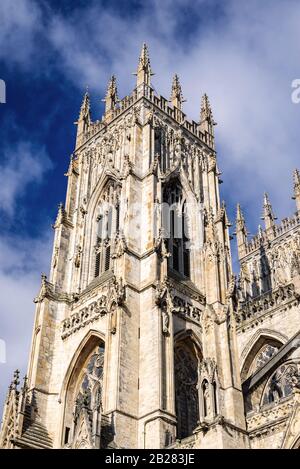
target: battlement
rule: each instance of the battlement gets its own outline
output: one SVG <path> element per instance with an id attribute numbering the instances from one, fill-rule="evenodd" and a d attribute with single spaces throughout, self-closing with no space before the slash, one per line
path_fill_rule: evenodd
<path id="1" fill-rule="evenodd" d="M 90 111 L 90 100 L 88 92 L 85 93 L 81 107 L 78 121 L 76 122 L 77 128 L 77 133 L 76 148 L 80 147 L 96 134 L 111 124 L 120 116 L 139 101 L 145 99 L 159 110 L 161 111 L 181 128 L 185 130 L 198 140 L 214 151 L 214 137 L 213 126 L 215 125 L 209 100 L 206 94 L 202 96 L 199 122 L 186 120 L 186 115 L 182 110 L 182 106 L 184 101 L 181 85 L 177 75 L 174 76 L 172 84 L 171 95 L 169 100 L 156 93 L 151 85 L 151 77 L 153 74 L 151 69 L 147 46 L 144 44 L 140 58 L 137 71 L 135 75 L 137 76 L 136 86 L 130 95 L 125 96 L 121 101 L 118 97 L 116 79 L 113 75 L 109 81 L 105 98 L 105 110 L 102 119 L 92 122 Z M 152 121 L 148 119 L 148 124 Z"/>
<path id="2" fill-rule="evenodd" d="M 278 225 L 274 225 L 271 235 L 271 237 L 267 230 L 262 230 L 257 234 L 251 238 L 245 247 L 245 256 L 254 252 L 260 248 L 264 245 L 269 243 L 270 241 L 274 241 L 278 238 L 284 235 L 289 231 L 292 230 L 298 226 L 300 227 L 300 214 L 297 212 L 294 216 L 284 218 Z"/>
<path id="3" fill-rule="evenodd" d="M 248 231 L 246 225 L 245 219 L 239 203 L 237 207 L 236 231 L 239 259 L 241 260 L 253 253 L 264 246 L 269 246 L 279 239 L 280 237 L 285 236 L 288 232 L 293 230 L 300 226 L 300 174 L 297 168 L 294 172 L 294 191 L 292 199 L 296 201 L 296 212 L 292 216 L 284 218 L 278 225 L 275 221 L 278 220 L 274 214 L 272 206 L 267 193 L 264 194 L 263 212 L 261 217 L 264 221 L 265 227 L 263 230 L 261 226 L 258 227 L 258 233 L 249 240 L 248 239 Z"/>
<path id="4" fill-rule="evenodd" d="M 91 138 L 120 116 L 132 106 L 137 103 L 140 99 L 145 98 L 183 128 L 207 146 L 213 149 L 214 147 L 214 137 L 207 131 L 202 132 L 199 127 L 199 123 L 187 120 L 186 115 L 183 111 L 175 107 L 169 105 L 169 100 L 160 95 L 157 95 L 152 87 L 143 83 L 137 88 L 134 89 L 131 95 L 126 96 L 116 104 L 115 108 L 111 112 L 109 121 L 108 123 L 104 115 L 102 119 L 90 123 L 88 130 L 84 133 L 82 143 L 86 143 Z"/>

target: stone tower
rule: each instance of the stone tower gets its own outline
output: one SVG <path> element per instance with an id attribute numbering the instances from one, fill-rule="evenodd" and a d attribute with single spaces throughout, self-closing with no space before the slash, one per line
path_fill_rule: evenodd
<path id="1" fill-rule="evenodd" d="M 266 195 L 264 206 L 265 233 L 248 245 L 245 221 L 239 206 L 237 224 L 237 237 L 242 269 L 237 287 L 232 269 L 228 220 L 225 205 L 220 199 L 219 188 L 220 181 L 214 142 L 214 120 L 207 94 L 202 97 L 199 122 L 188 121 L 182 109 L 183 95 L 178 75 L 173 78 L 170 101 L 157 95 L 151 85 L 152 72 L 147 47 L 143 44 L 136 75 L 136 87 L 130 95 L 119 101 L 115 76 L 110 79 L 105 98 L 105 111 L 101 120 L 91 121 L 89 93 L 84 96 L 77 123 L 76 146 L 69 165 L 66 202 L 60 205 L 54 227 L 55 234 L 49 279 L 43 274 L 39 295 L 35 298 L 36 310 L 28 374 L 20 391 L 18 372 L 10 387 L 5 405 L 0 441 L 1 447 L 26 448 L 185 448 L 247 448 L 250 444 L 248 425 L 250 405 L 246 399 L 261 381 L 249 382 L 251 364 L 248 355 L 257 325 L 249 325 L 255 316 L 253 306 L 262 291 L 246 290 L 256 282 L 249 266 L 283 231 L 276 231 L 273 210 Z M 299 209 L 300 180 L 298 172 L 295 176 L 295 195 Z M 285 333 L 286 339 L 277 334 L 271 345 L 287 342 L 292 333 Z M 261 277 L 267 292 L 273 287 L 265 277 Z M 295 306 L 293 320 L 299 320 L 299 309 Z M 296 286 L 291 293 L 296 303 Z M 278 277 L 276 289 L 283 288 Z"/>

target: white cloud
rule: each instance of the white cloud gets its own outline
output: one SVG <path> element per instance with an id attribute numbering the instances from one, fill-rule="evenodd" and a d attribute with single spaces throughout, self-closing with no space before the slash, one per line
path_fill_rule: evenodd
<path id="1" fill-rule="evenodd" d="M 1 288 L 0 303 L 0 316 L 1 320 L 0 335 L 0 340 L 4 341 L 6 350 L 6 363 L 0 363 L 0 408 L 14 369 L 20 368 L 25 375 L 27 365 L 30 340 L 33 325 L 34 313 L 34 306 L 32 301 L 38 290 L 41 271 L 48 271 L 51 253 L 52 235 L 50 227 L 37 238 L 33 238 L 25 234 L 5 235 L 4 222 L 1 227 L 0 244 L 0 284 Z M 0 173 L 2 178 L 0 188 L 0 213 L 7 224 L 13 224 L 15 217 L 20 218 L 23 197 L 28 195 L 28 190 L 36 190 L 37 184 L 41 183 L 45 173 L 53 166 L 44 148 L 25 141 L 21 141 L 14 146 L 4 148 L 1 155 Z"/>
<path id="2" fill-rule="evenodd" d="M 22 236 L 0 237 L 0 283 L 1 287 L 0 304 L 0 314 L 1 320 L 0 339 L 5 341 L 6 349 L 6 364 L 0 363 L 0 410 L 9 383 L 12 378 L 13 371 L 17 368 L 21 369 L 23 376 L 27 371 L 29 348 L 34 319 L 34 309 L 33 299 L 36 295 L 39 288 L 40 274 L 49 270 L 52 240 L 52 233 L 48 228 L 38 239 Z"/>
<path id="3" fill-rule="evenodd" d="M 81 90 L 88 83 L 101 99 L 109 76 L 116 73 L 121 96 L 127 94 L 135 87 L 133 73 L 136 68 L 141 42 L 149 42 L 151 59 L 155 75 L 153 82 L 158 92 L 169 97 L 173 72 L 178 72 L 182 82 L 184 95 L 187 100 L 183 108 L 191 118 L 198 120 L 201 94 L 205 91 L 209 94 L 217 122 L 216 135 L 219 165 L 223 173 L 222 195 L 232 206 L 239 200 L 247 210 L 248 222 L 253 233 L 260 217 L 263 191 L 269 191 L 275 210 L 280 217 L 288 215 L 294 208 L 290 198 L 292 188 L 291 173 L 294 167 L 300 166 L 298 154 L 300 143 L 299 124 L 300 106 L 291 102 L 291 82 L 300 76 L 300 3 L 295 0 L 280 1 L 276 0 L 242 2 L 238 0 L 219 2 L 221 14 L 209 17 L 211 2 L 203 0 L 149 1 L 142 15 L 121 16 L 105 8 L 101 2 L 90 2 L 80 11 L 75 8 L 66 16 L 50 13 L 46 22 L 42 15 L 39 3 L 28 0 L 19 1 L 1 0 L 0 5 L 0 43 L 4 45 L 0 52 L 0 59 L 29 68 L 35 73 L 54 67 Z M 28 337 L 33 321 L 31 299 L 36 292 L 38 274 L 42 268 L 34 261 L 29 273 L 21 274 L 30 250 L 13 249 L 7 240 L 2 240 L 0 256 L 0 285 L 8 294 L 2 299 L 1 316 L 7 311 L 5 327 L 10 328 L 9 335 L 15 348 L 9 349 L 8 356 L 17 364 L 25 346 L 22 340 L 22 324 Z M 8 213 L 15 209 L 16 197 L 24 191 L 30 182 L 41 178 L 47 158 L 44 151 L 17 147 L 15 152 L 8 154 L 3 167 L 0 190 L 0 208 Z M 202 20 L 186 42 L 181 36 L 180 19 L 189 15 L 189 8 L 199 11 Z M 42 68 L 36 58 L 40 53 L 40 42 L 35 40 L 37 34 L 41 35 L 47 47 L 44 57 L 52 57 L 51 63 L 44 63 Z M 22 319 L 18 322 L 16 310 Z M 97 102 L 92 107 L 97 111 Z"/>
<path id="4" fill-rule="evenodd" d="M 216 135 L 220 167 L 224 172 L 223 196 L 232 204 L 239 200 L 247 209 L 252 227 L 259 222 L 263 191 L 269 191 L 275 209 L 280 217 L 288 215 L 294 209 L 290 197 L 292 189 L 291 171 L 298 165 L 298 151 L 299 145 L 298 126 L 300 107 L 291 102 L 291 83 L 294 78 L 300 77 L 300 67 L 296 66 L 300 52 L 300 4 L 293 0 L 286 1 L 283 8 L 281 1 L 251 2 L 229 1 L 222 5 L 224 15 L 217 19 L 208 17 L 194 33 L 186 45 L 180 37 L 179 22 L 189 7 L 202 9 L 204 17 L 209 3 L 202 0 L 194 2 L 181 0 L 174 2 L 152 2 L 145 10 L 143 16 L 121 17 L 103 8 L 92 7 L 75 13 L 68 18 L 56 17 L 50 22 L 49 39 L 59 55 L 63 69 L 67 76 L 82 89 L 88 82 L 97 93 L 103 93 L 108 78 L 111 73 L 116 73 L 121 95 L 127 94 L 134 87 L 134 79 L 130 73 L 135 70 L 141 42 L 145 40 L 149 43 L 153 68 L 156 73 L 153 82 L 159 93 L 169 97 L 172 74 L 178 72 L 182 82 L 184 94 L 187 99 L 185 110 L 193 119 L 198 120 L 201 94 L 206 90 L 210 97 L 217 122 Z"/>
<path id="5" fill-rule="evenodd" d="M 41 27 L 42 18 L 40 9 L 34 1 L 30 0 L 1 0 L 0 5 L 0 59 L 6 59 L 8 66 L 17 63 L 29 69 L 34 52 L 36 51 L 36 45 L 35 38 Z"/>
<path id="6" fill-rule="evenodd" d="M 15 212 L 17 200 L 21 198 L 30 184 L 34 183 L 36 184 L 41 182 L 44 174 L 51 168 L 52 164 L 46 152 L 45 148 L 25 142 L 19 142 L 15 147 L 7 147 L 2 150 L 1 155 L 2 163 L 0 163 L 1 182 L 0 189 L 0 211 L 11 217 Z"/>

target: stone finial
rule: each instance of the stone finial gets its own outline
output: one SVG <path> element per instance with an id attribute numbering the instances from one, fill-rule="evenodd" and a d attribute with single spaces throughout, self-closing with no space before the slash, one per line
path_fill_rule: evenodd
<path id="1" fill-rule="evenodd" d="M 17 391 L 18 386 L 20 383 L 19 379 L 20 375 L 20 371 L 18 369 L 16 370 L 15 370 L 12 382 L 11 385 L 12 383 L 12 390 L 13 390 Z"/>
<path id="2" fill-rule="evenodd" d="M 240 205 L 238 202 L 237 207 L 237 214 L 236 218 L 237 226 L 243 228 L 245 227 L 245 221 L 244 216 Z"/>
<path id="3" fill-rule="evenodd" d="M 81 120 L 90 120 L 90 99 L 88 89 L 87 89 L 84 95 L 80 110 L 79 117 L 79 119 L 77 123 Z"/>
<path id="4" fill-rule="evenodd" d="M 28 389 L 28 378 L 26 374 L 23 379 L 23 383 L 22 390 L 23 393 L 26 393 Z"/>
<path id="5" fill-rule="evenodd" d="M 298 169 L 295 169 L 294 174 L 294 194 L 292 198 L 292 199 L 296 201 L 296 204 L 297 212 L 300 212 L 300 173 Z"/>
<path id="6" fill-rule="evenodd" d="M 248 234 L 244 217 L 240 204 L 237 204 L 236 228 L 236 233 L 238 250 L 239 258 L 243 257 L 245 254 L 245 250 L 247 243 L 247 236 Z"/>
<path id="7" fill-rule="evenodd" d="M 58 227 L 62 224 L 65 224 L 67 221 L 68 217 L 65 209 L 63 203 L 60 203 L 58 206 L 58 211 L 56 220 L 54 226 L 53 224 L 53 228 L 57 228 Z"/>
<path id="8" fill-rule="evenodd" d="M 76 148 L 77 147 L 81 145 L 83 141 L 84 135 L 88 130 L 91 122 L 90 109 L 90 100 L 88 90 L 87 90 L 84 95 L 80 110 L 79 117 L 75 124 L 77 127 Z"/>
<path id="9" fill-rule="evenodd" d="M 265 222 L 265 226 L 266 230 L 270 229 L 270 228 L 274 227 L 276 218 L 274 214 L 273 209 L 271 204 L 267 193 L 264 194 L 263 214 L 261 218 Z"/>
<path id="10" fill-rule="evenodd" d="M 151 69 L 148 48 L 145 42 L 143 44 L 139 60 L 137 72 L 135 74 L 137 77 L 137 84 L 136 82 L 137 87 L 143 84 L 150 86 L 151 78 L 154 74 Z"/>
<path id="11" fill-rule="evenodd" d="M 208 133 L 209 137 L 209 141 L 208 143 L 213 149 L 214 147 L 214 132 L 213 128 L 216 123 L 213 118 L 213 116 L 210 103 L 207 94 L 204 94 L 202 98 L 201 105 L 200 120 L 199 127 L 200 131 L 204 133 Z"/>
<path id="12" fill-rule="evenodd" d="M 210 123 L 212 125 L 216 124 L 215 123 L 213 119 L 212 111 L 208 96 L 207 96 L 206 92 L 202 97 L 201 104 L 200 121 L 200 125 L 204 124 L 206 122 Z"/>
<path id="13" fill-rule="evenodd" d="M 117 93 L 117 88 L 116 79 L 114 75 L 113 74 L 111 78 L 110 79 L 108 84 L 106 96 L 104 100 L 105 104 L 105 115 L 106 117 L 110 116 L 112 112 L 113 112 L 118 101 L 119 101 Z"/>
<path id="14" fill-rule="evenodd" d="M 173 78 L 171 94 L 170 100 L 173 106 L 181 110 L 182 108 L 182 103 L 184 102 L 181 84 L 180 83 L 179 78 L 177 74 L 175 74 Z"/>

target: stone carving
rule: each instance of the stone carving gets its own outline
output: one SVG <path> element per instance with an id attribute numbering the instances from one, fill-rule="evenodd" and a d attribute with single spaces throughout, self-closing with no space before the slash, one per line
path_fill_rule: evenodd
<path id="1" fill-rule="evenodd" d="M 55 269 L 57 267 L 58 261 L 59 247 L 56 246 L 54 249 L 53 262 L 53 269 Z"/>
<path id="2" fill-rule="evenodd" d="M 264 426 L 264 425 L 268 424 L 272 421 L 275 425 L 277 421 L 282 421 L 282 419 L 287 419 L 291 414 L 293 407 L 293 402 L 287 401 L 289 402 L 283 402 L 269 409 L 266 409 L 262 412 L 256 413 L 247 417 L 247 426 L 249 431 L 253 431 Z"/>
<path id="3" fill-rule="evenodd" d="M 104 348 L 100 345 L 97 350 L 93 353 L 88 362 L 83 375 L 79 384 L 79 389 L 75 398 L 73 415 L 74 421 L 73 435 L 72 447 L 80 449 L 89 448 L 100 448 L 100 443 L 102 404 L 102 389 L 104 358 Z"/>
<path id="4" fill-rule="evenodd" d="M 125 179 L 132 173 L 133 165 L 128 154 L 127 154 L 125 155 L 124 156 L 124 161 L 122 173 L 122 178 Z"/>
<path id="5" fill-rule="evenodd" d="M 114 305 L 122 306 L 126 298 L 126 288 L 122 280 L 118 281 L 115 276 L 107 283 L 105 293 L 100 294 L 97 300 L 92 302 L 87 306 L 72 314 L 69 317 L 62 321 L 62 339 L 65 339 L 75 332 L 110 312 L 115 313 L 115 309 Z"/>
<path id="6" fill-rule="evenodd" d="M 250 375 L 265 365 L 278 351 L 278 347 L 273 346 L 269 344 L 262 348 L 259 353 L 256 357 L 250 373 L 247 373 Z"/>
<path id="7" fill-rule="evenodd" d="M 242 304 L 236 314 L 236 318 L 237 322 L 241 324 L 254 318 L 260 317 L 266 314 L 271 311 L 278 306 L 283 307 L 295 301 L 298 305 L 299 300 L 293 284 L 290 284 L 283 287 L 280 287 L 275 290 L 265 293 L 256 298 L 249 300 Z"/>
<path id="8" fill-rule="evenodd" d="M 76 252 L 74 260 L 74 264 L 76 268 L 79 268 L 81 263 L 82 249 L 82 248 L 79 244 L 76 249 Z"/>
<path id="9" fill-rule="evenodd" d="M 218 384 L 217 367 L 215 359 L 208 357 L 199 362 L 199 378 L 198 387 L 201 392 L 201 401 L 202 405 L 201 414 L 201 423 L 204 419 L 204 421 L 215 418 L 219 413 L 219 405 L 218 401 L 219 399 L 217 395 Z"/>
<path id="10" fill-rule="evenodd" d="M 162 283 L 158 282 L 157 286 L 155 303 L 160 307 L 162 314 L 162 329 L 164 334 L 169 334 L 170 315 L 175 314 L 183 317 L 186 319 L 190 319 L 200 324 L 201 313 L 200 309 L 190 304 L 184 299 L 176 295 L 175 290 L 172 286 L 167 277 Z"/>
<path id="11" fill-rule="evenodd" d="M 155 249 L 159 256 L 162 260 L 165 259 L 169 258 L 171 255 L 168 251 L 167 246 L 167 240 L 165 234 L 165 230 L 163 229 L 159 229 L 159 233 L 158 237 L 155 241 Z"/>
<path id="12" fill-rule="evenodd" d="M 37 297 L 35 297 L 34 302 L 37 303 L 43 301 L 45 297 L 49 296 L 52 292 L 52 288 L 50 283 L 47 281 L 47 277 L 46 274 L 42 274 L 41 277 L 41 284 L 40 291 Z"/>
<path id="13" fill-rule="evenodd" d="M 266 404 L 280 401 L 281 399 L 291 395 L 294 387 L 298 386 L 299 380 L 299 371 L 298 367 L 294 364 L 284 364 L 279 367 L 271 377 L 265 389 L 262 404 Z"/>
<path id="14" fill-rule="evenodd" d="M 87 199 L 86 195 L 83 199 L 82 204 L 80 206 L 80 211 L 83 219 L 87 213 Z"/>
<path id="15" fill-rule="evenodd" d="M 113 245 L 113 251 L 112 258 L 115 259 L 121 257 L 127 249 L 127 245 L 125 237 L 123 233 L 119 230 L 118 230 L 115 237 Z"/>

